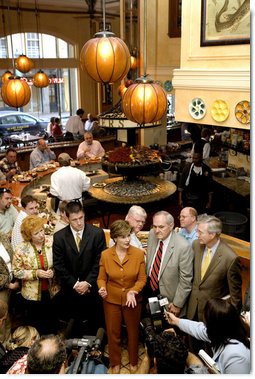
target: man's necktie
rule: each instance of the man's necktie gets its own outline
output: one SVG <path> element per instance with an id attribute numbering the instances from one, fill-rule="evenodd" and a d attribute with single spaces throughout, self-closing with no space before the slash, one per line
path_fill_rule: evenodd
<path id="1" fill-rule="evenodd" d="M 150 275 L 150 285 L 153 291 L 156 291 L 159 287 L 159 283 L 158 278 L 160 267 L 162 257 L 163 247 L 163 241 L 160 241 L 159 246 L 153 265 Z"/>
<path id="2" fill-rule="evenodd" d="M 203 278 L 208 268 L 211 261 L 211 249 L 207 248 L 207 251 L 202 262 L 201 269 L 201 279 Z"/>
<path id="3" fill-rule="evenodd" d="M 80 248 L 81 238 L 79 233 L 77 233 L 76 236 L 76 243 L 78 251 L 80 251 Z"/>

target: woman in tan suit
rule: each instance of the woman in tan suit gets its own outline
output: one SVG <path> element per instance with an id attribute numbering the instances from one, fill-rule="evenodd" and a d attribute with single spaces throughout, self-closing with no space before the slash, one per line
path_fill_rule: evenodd
<path id="1" fill-rule="evenodd" d="M 144 251 L 130 245 L 130 235 L 132 229 L 126 220 L 118 220 L 112 223 L 110 230 L 110 235 L 116 244 L 110 248 L 103 251 L 101 256 L 99 272 L 97 283 L 99 288 L 99 294 L 104 300 L 104 309 L 108 341 L 110 364 L 112 369 L 112 373 L 116 374 L 120 372 L 121 356 L 121 344 L 120 342 L 122 317 L 126 325 L 128 337 L 128 348 L 131 373 L 137 371 L 138 353 L 138 342 L 139 326 L 141 310 L 141 302 L 142 298 L 140 293 L 146 282 L 146 278 L 144 256 Z"/>

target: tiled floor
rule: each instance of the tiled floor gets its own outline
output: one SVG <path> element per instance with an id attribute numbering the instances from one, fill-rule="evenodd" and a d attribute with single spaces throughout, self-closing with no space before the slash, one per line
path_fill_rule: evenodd
<path id="1" fill-rule="evenodd" d="M 121 367 L 120 374 L 130 374 L 129 364 L 129 360 L 127 348 L 124 343 L 123 345 L 122 352 Z M 139 351 L 138 356 L 139 354 L 138 368 L 141 363 L 143 359 L 145 352 L 144 347 L 141 343 L 139 346 Z M 104 354 L 107 358 L 109 356 L 108 353 L 108 345 L 106 345 Z M 109 369 L 107 374 L 111 374 L 111 369 Z"/>

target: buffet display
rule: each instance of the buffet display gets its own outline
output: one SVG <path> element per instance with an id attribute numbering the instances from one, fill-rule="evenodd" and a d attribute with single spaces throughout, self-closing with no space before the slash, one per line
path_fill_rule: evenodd
<path id="1" fill-rule="evenodd" d="M 108 151 L 102 159 L 102 166 L 105 171 L 114 174 L 124 175 L 127 179 L 133 177 L 141 176 L 146 175 L 159 174 L 162 160 L 158 152 L 148 147 L 142 146 L 129 147 L 120 147 L 110 151 Z"/>

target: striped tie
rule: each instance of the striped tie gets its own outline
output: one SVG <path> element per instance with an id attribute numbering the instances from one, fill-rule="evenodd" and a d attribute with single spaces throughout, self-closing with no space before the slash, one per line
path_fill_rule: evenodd
<path id="1" fill-rule="evenodd" d="M 76 235 L 76 243 L 78 251 L 80 251 L 80 246 L 81 240 L 80 235 L 78 232 Z"/>
<path id="2" fill-rule="evenodd" d="M 160 241 L 158 250 L 156 254 L 153 265 L 150 275 L 150 285 L 153 291 L 156 291 L 159 287 L 158 275 L 159 273 L 162 256 L 163 245 L 163 241 Z"/>

